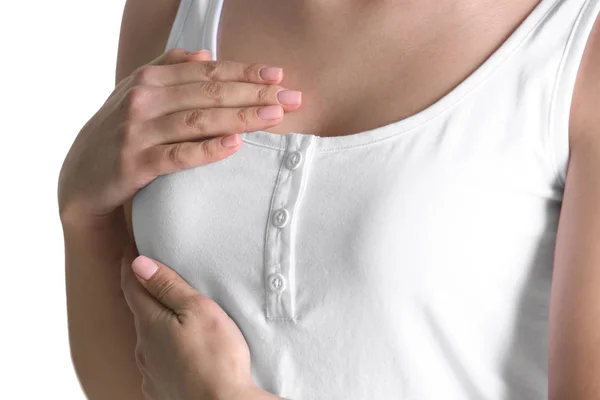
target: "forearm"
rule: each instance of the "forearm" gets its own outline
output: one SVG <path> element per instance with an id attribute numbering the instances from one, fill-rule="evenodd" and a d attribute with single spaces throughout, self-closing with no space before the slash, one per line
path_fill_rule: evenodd
<path id="1" fill-rule="evenodd" d="M 89 400 L 120 399 L 134 400 L 143 398 L 141 390 L 141 375 L 136 365 L 134 353 L 136 338 L 135 328 L 132 315 L 123 296 L 120 285 L 120 260 L 127 233 L 122 213 L 116 213 L 112 218 L 97 221 L 86 226 L 63 217 L 63 228 L 65 243 L 65 264 L 69 337 L 72 359 L 78 378 Z"/>

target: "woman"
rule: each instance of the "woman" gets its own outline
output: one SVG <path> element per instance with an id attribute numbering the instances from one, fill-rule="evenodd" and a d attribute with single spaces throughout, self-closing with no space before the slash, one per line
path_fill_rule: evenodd
<path id="1" fill-rule="evenodd" d="M 138 398 L 143 395 L 135 355 L 136 334 L 152 340 L 136 353 L 150 398 L 186 398 L 197 393 L 205 398 L 245 398 L 275 395 L 295 399 L 535 399 L 595 399 L 600 347 L 596 338 L 600 249 L 594 245 L 600 231 L 600 181 L 594 172 L 600 167 L 600 120 L 594 108 L 600 98 L 600 32 L 595 26 L 600 0 L 383 2 L 195 0 L 129 0 L 124 11 L 115 92 L 79 134 L 62 169 L 58 193 L 65 234 L 71 346 L 78 375 L 90 398 Z M 154 295 L 153 308 L 177 320 L 182 303 L 199 319 L 208 307 L 216 321 L 235 321 L 251 355 L 252 369 L 237 358 L 231 370 L 244 371 L 243 384 L 218 383 L 199 372 L 209 350 L 200 350 L 211 330 L 153 336 L 134 302 L 145 293 Z M 131 235 L 136 239 L 138 281 L 124 277 L 124 299 L 119 284 L 119 263 Z M 165 300 L 165 294 L 200 293 L 213 301 Z M 228 356 L 227 347 L 211 346 L 213 366 Z M 210 50 L 212 61 L 202 52 L 192 56 L 176 49 Z M 214 375 L 228 381 L 226 367 Z"/>

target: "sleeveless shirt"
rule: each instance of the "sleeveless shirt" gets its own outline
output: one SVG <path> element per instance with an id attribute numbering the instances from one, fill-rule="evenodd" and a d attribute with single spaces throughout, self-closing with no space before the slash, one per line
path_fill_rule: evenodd
<path id="1" fill-rule="evenodd" d="M 429 107 L 405 119 L 355 134 L 328 138 L 296 132 L 285 134 L 257 131 L 242 133 L 242 147 L 232 155 L 217 162 L 159 177 L 135 194 L 131 218 L 139 252 L 169 265 L 201 293 L 214 299 L 238 325 L 250 349 L 252 379 L 262 389 L 289 399 L 337 399 L 354 400 L 547 399 L 548 312 L 556 235 L 568 160 L 568 119 L 576 76 L 588 37 L 600 7 L 600 0 L 542 0 L 505 42 L 465 80 Z M 216 35 L 223 0 L 181 0 L 166 48 L 210 49 L 216 60 Z"/>

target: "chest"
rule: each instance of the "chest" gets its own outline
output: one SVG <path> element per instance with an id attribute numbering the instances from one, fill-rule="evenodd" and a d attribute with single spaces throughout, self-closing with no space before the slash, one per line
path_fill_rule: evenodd
<path id="1" fill-rule="evenodd" d="M 515 2 L 481 2 L 471 7 L 442 4 L 408 5 L 404 2 L 367 2 L 361 5 L 305 5 L 311 2 L 281 2 L 269 0 L 246 2 L 239 0 L 224 0 L 218 25 L 217 40 L 218 59 L 245 62 L 258 62 L 283 67 L 285 76 L 280 86 L 303 91 L 303 106 L 297 111 L 287 114 L 282 123 L 267 130 L 274 133 L 299 132 L 323 136 L 340 136 L 365 131 L 406 118 L 427 108 L 447 94 L 481 65 L 515 29 L 537 4 L 538 0 Z"/>
<path id="2" fill-rule="evenodd" d="M 459 302 L 471 303 L 497 282 L 521 281 L 533 268 L 549 269 L 560 204 L 548 191 L 547 170 L 531 156 L 536 149 L 514 139 L 499 143 L 476 139 L 472 147 L 462 132 L 444 127 L 452 124 L 441 122 L 437 129 L 408 133 L 347 150 L 333 151 L 324 148 L 321 138 L 287 134 L 284 148 L 246 143 L 235 154 L 219 162 L 157 178 L 135 196 L 133 207 L 133 223 L 138 250 L 169 265 L 200 291 L 237 311 L 246 307 L 272 320 L 306 319 L 325 308 L 338 309 L 347 290 L 360 291 L 359 302 L 366 298 L 408 305 L 415 299 L 435 302 L 441 293 L 446 300 L 454 293 L 464 293 Z M 288 163 L 292 149 L 303 155 L 293 164 Z M 497 297 L 486 297 L 494 303 L 507 294 L 498 291 Z"/>

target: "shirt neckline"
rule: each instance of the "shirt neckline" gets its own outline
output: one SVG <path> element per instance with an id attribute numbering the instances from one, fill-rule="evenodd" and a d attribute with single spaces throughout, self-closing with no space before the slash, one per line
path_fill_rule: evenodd
<path id="1" fill-rule="evenodd" d="M 521 23 L 497 49 L 477 68 L 452 90 L 428 107 L 405 118 L 368 130 L 347 135 L 330 137 L 324 137 L 302 132 L 276 133 L 260 130 L 241 133 L 242 140 L 249 143 L 277 149 L 285 150 L 285 143 L 281 135 L 304 135 L 313 136 L 312 141 L 315 148 L 319 151 L 337 151 L 366 145 L 384 140 L 411 131 L 443 114 L 459 102 L 480 84 L 490 77 L 521 45 L 552 10 L 559 0 L 541 0 Z M 213 60 L 218 60 L 217 47 L 218 31 L 222 8 L 224 0 L 209 0 L 207 14 L 202 35 L 202 47 L 211 51 Z"/>

